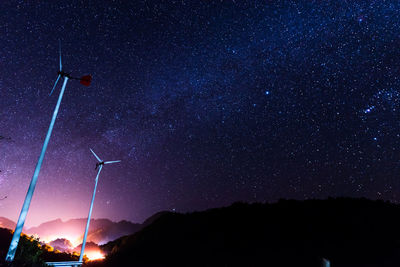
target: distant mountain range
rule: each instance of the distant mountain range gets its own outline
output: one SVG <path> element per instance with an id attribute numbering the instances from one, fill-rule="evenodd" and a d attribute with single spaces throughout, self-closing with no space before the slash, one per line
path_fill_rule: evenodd
<path id="1" fill-rule="evenodd" d="M 75 245 L 77 245 L 82 242 L 84 231 L 87 219 L 81 218 L 83 219 L 72 219 L 64 222 L 59 219 L 43 223 L 41 225 L 27 229 L 26 232 L 29 235 L 36 235 L 45 241 L 51 241 L 57 238 L 63 238 L 67 239 Z M 103 244 L 125 235 L 131 234 L 136 232 L 142 228 L 142 225 L 126 221 L 114 222 L 108 219 L 92 219 L 90 223 L 89 234 L 88 232 L 87 242 L 93 242 L 97 244 Z"/>
<path id="2" fill-rule="evenodd" d="M 16 223 L 4 217 L 0 217 L 0 228 L 6 228 L 14 230 L 16 225 Z"/>
<path id="3" fill-rule="evenodd" d="M 72 248 L 77 247 L 82 241 L 87 219 L 82 218 L 80 219 L 72 219 L 64 222 L 60 219 L 50 221 L 40 224 L 39 226 L 26 229 L 23 232 L 28 235 L 38 236 L 44 242 L 49 243 L 57 239 L 65 239 L 72 244 Z M 93 242 L 97 244 L 103 244 L 116 239 L 122 236 L 132 234 L 136 232 L 142 228 L 142 224 L 137 224 L 127 221 L 114 222 L 108 219 L 92 219 L 90 223 L 89 234 L 88 232 L 87 242 Z M 16 223 L 4 217 L 0 217 L 0 227 L 14 230 Z M 59 244 L 60 240 L 58 240 L 57 246 L 62 247 L 68 245 L 68 242 L 64 241 L 64 244 Z"/>
<path id="4" fill-rule="evenodd" d="M 57 238 L 57 239 L 50 242 L 49 245 L 53 247 L 55 250 L 64 251 L 71 251 L 74 246 L 73 245 L 70 241 L 64 238 Z"/>

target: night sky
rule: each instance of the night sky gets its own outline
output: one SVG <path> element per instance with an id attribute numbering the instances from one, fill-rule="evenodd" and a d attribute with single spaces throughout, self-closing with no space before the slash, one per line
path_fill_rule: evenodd
<path id="1" fill-rule="evenodd" d="M 281 198 L 309 199 L 342 196 L 377 198 L 398 202 L 400 195 L 400 4 L 396 1 L 211 1 L 33 1 L 29 2 L 0 1 L 0 135 L 6 137 L 0 141 L 0 197 L 9 196 L 0 202 L 0 215 L 16 221 L 39 155 L 61 85 L 49 96 L 58 71 L 58 39 L 62 41 L 64 70 L 76 76 L 92 73 L 93 81 L 91 87 L 84 87 L 76 81 L 69 81 L 42 168 L 26 224 L 31 227 L 49 219 L 65 219 L 86 217 L 94 184 L 96 162 L 89 147 L 105 160 L 122 160 L 120 164 L 106 165 L 101 174 L 93 214 L 93 218 L 127 219 L 138 223 L 160 210 L 173 210 L 184 212 L 228 205 L 236 201 L 275 201 Z"/>

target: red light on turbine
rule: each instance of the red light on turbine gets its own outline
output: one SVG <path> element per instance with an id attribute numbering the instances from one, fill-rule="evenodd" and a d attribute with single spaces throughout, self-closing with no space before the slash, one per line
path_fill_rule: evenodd
<path id="1" fill-rule="evenodd" d="M 85 75 L 87 76 L 83 76 L 80 78 L 80 82 L 82 85 L 89 86 L 90 86 L 92 80 L 92 76 L 90 75 Z"/>

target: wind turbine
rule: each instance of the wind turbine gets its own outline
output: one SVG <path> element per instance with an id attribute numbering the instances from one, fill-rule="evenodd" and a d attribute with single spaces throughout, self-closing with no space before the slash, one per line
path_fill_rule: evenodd
<path id="1" fill-rule="evenodd" d="M 70 79 L 79 80 L 81 84 L 86 85 L 84 86 L 89 86 L 91 82 L 92 78 L 92 76 L 90 75 L 86 75 L 79 78 L 75 77 L 73 77 L 68 73 L 64 72 L 62 68 L 61 49 L 61 42 L 60 40 L 59 47 L 59 67 L 58 76 L 52 89 L 50 93 L 50 95 L 52 94 L 58 82 L 61 77 L 64 77 L 64 81 L 62 89 L 62 95 L 63 93 L 63 89 L 65 89 L 66 84 L 69 78 Z"/>
<path id="2" fill-rule="evenodd" d="M 96 191 L 100 172 L 105 164 L 109 164 L 116 163 L 120 162 L 120 160 L 112 161 L 104 161 L 99 158 L 91 148 L 90 150 L 94 156 L 97 160 L 96 167 L 95 169 L 98 169 L 97 175 L 95 181 L 95 185 L 93 193 L 90 207 L 87 222 L 83 240 L 80 254 L 79 261 L 83 260 L 84 251 L 88 232 L 93 206 Z"/>
<path id="3" fill-rule="evenodd" d="M 91 81 L 91 76 L 87 75 L 80 78 L 76 78 L 72 77 L 68 73 L 64 72 L 62 67 L 61 52 L 61 42 L 60 40 L 59 49 L 59 67 L 58 76 L 56 81 L 50 94 L 52 94 L 60 78 L 63 77 L 64 81 L 60 92 L 56 106 L 53 113 L 49 128 L 47 132 L 37 164 L 35 168 L 33 176 L 31 180 L 29 188 L 18 219 L 14 233 L 6 257 L 6 262 L 12 262 L 15 256 L 18 244 L 29 208 L 33 195 L 42 164 L 45 154 L 52 132 L 58 112 L 61 102 L 68 80 L 69 79 L 76 79 L 80 80 L 80 83 L 86 86 L 89 86 Z"/>

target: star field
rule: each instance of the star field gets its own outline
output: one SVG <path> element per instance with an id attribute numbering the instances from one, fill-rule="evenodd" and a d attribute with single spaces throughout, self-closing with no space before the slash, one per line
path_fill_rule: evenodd
<path id="1" fill-rule="evenodd" d="M 28 226 L 50 219 L 86 217 L 95 177 L 95 160 L 90 153 L 89 147 L 106 160 L 122 160 L 121 164 L 106 166 L 100 180 L 93 216 L 121 220 L 141 221 L 159 210 L 191 211 L 227 205 L 235 201 L 272 201 L 282 198 L 308 199 L 341 196 L 380 198 L 396 202 L 400 201 L 400 119 L 400 49 L 400 7 L 397 1 L 160 1 L 67 1 L 30 3 L 10 1 L 0 3 L 3 15 L 0 19 L 0 135 L 12 139 L 0 139 L 0 196 L 8 196 L 0 205 L 0 215 L 16 220 L 33 172 L 60 88 L 49 96 L 58 68 L 58 39 L 62 41 L 63 63 L 65 70 L 75 75 L 93 74 L 92 86 L 86 88 L 73 81 L 68 84 L 46 155 L 27 221 Z"/>

